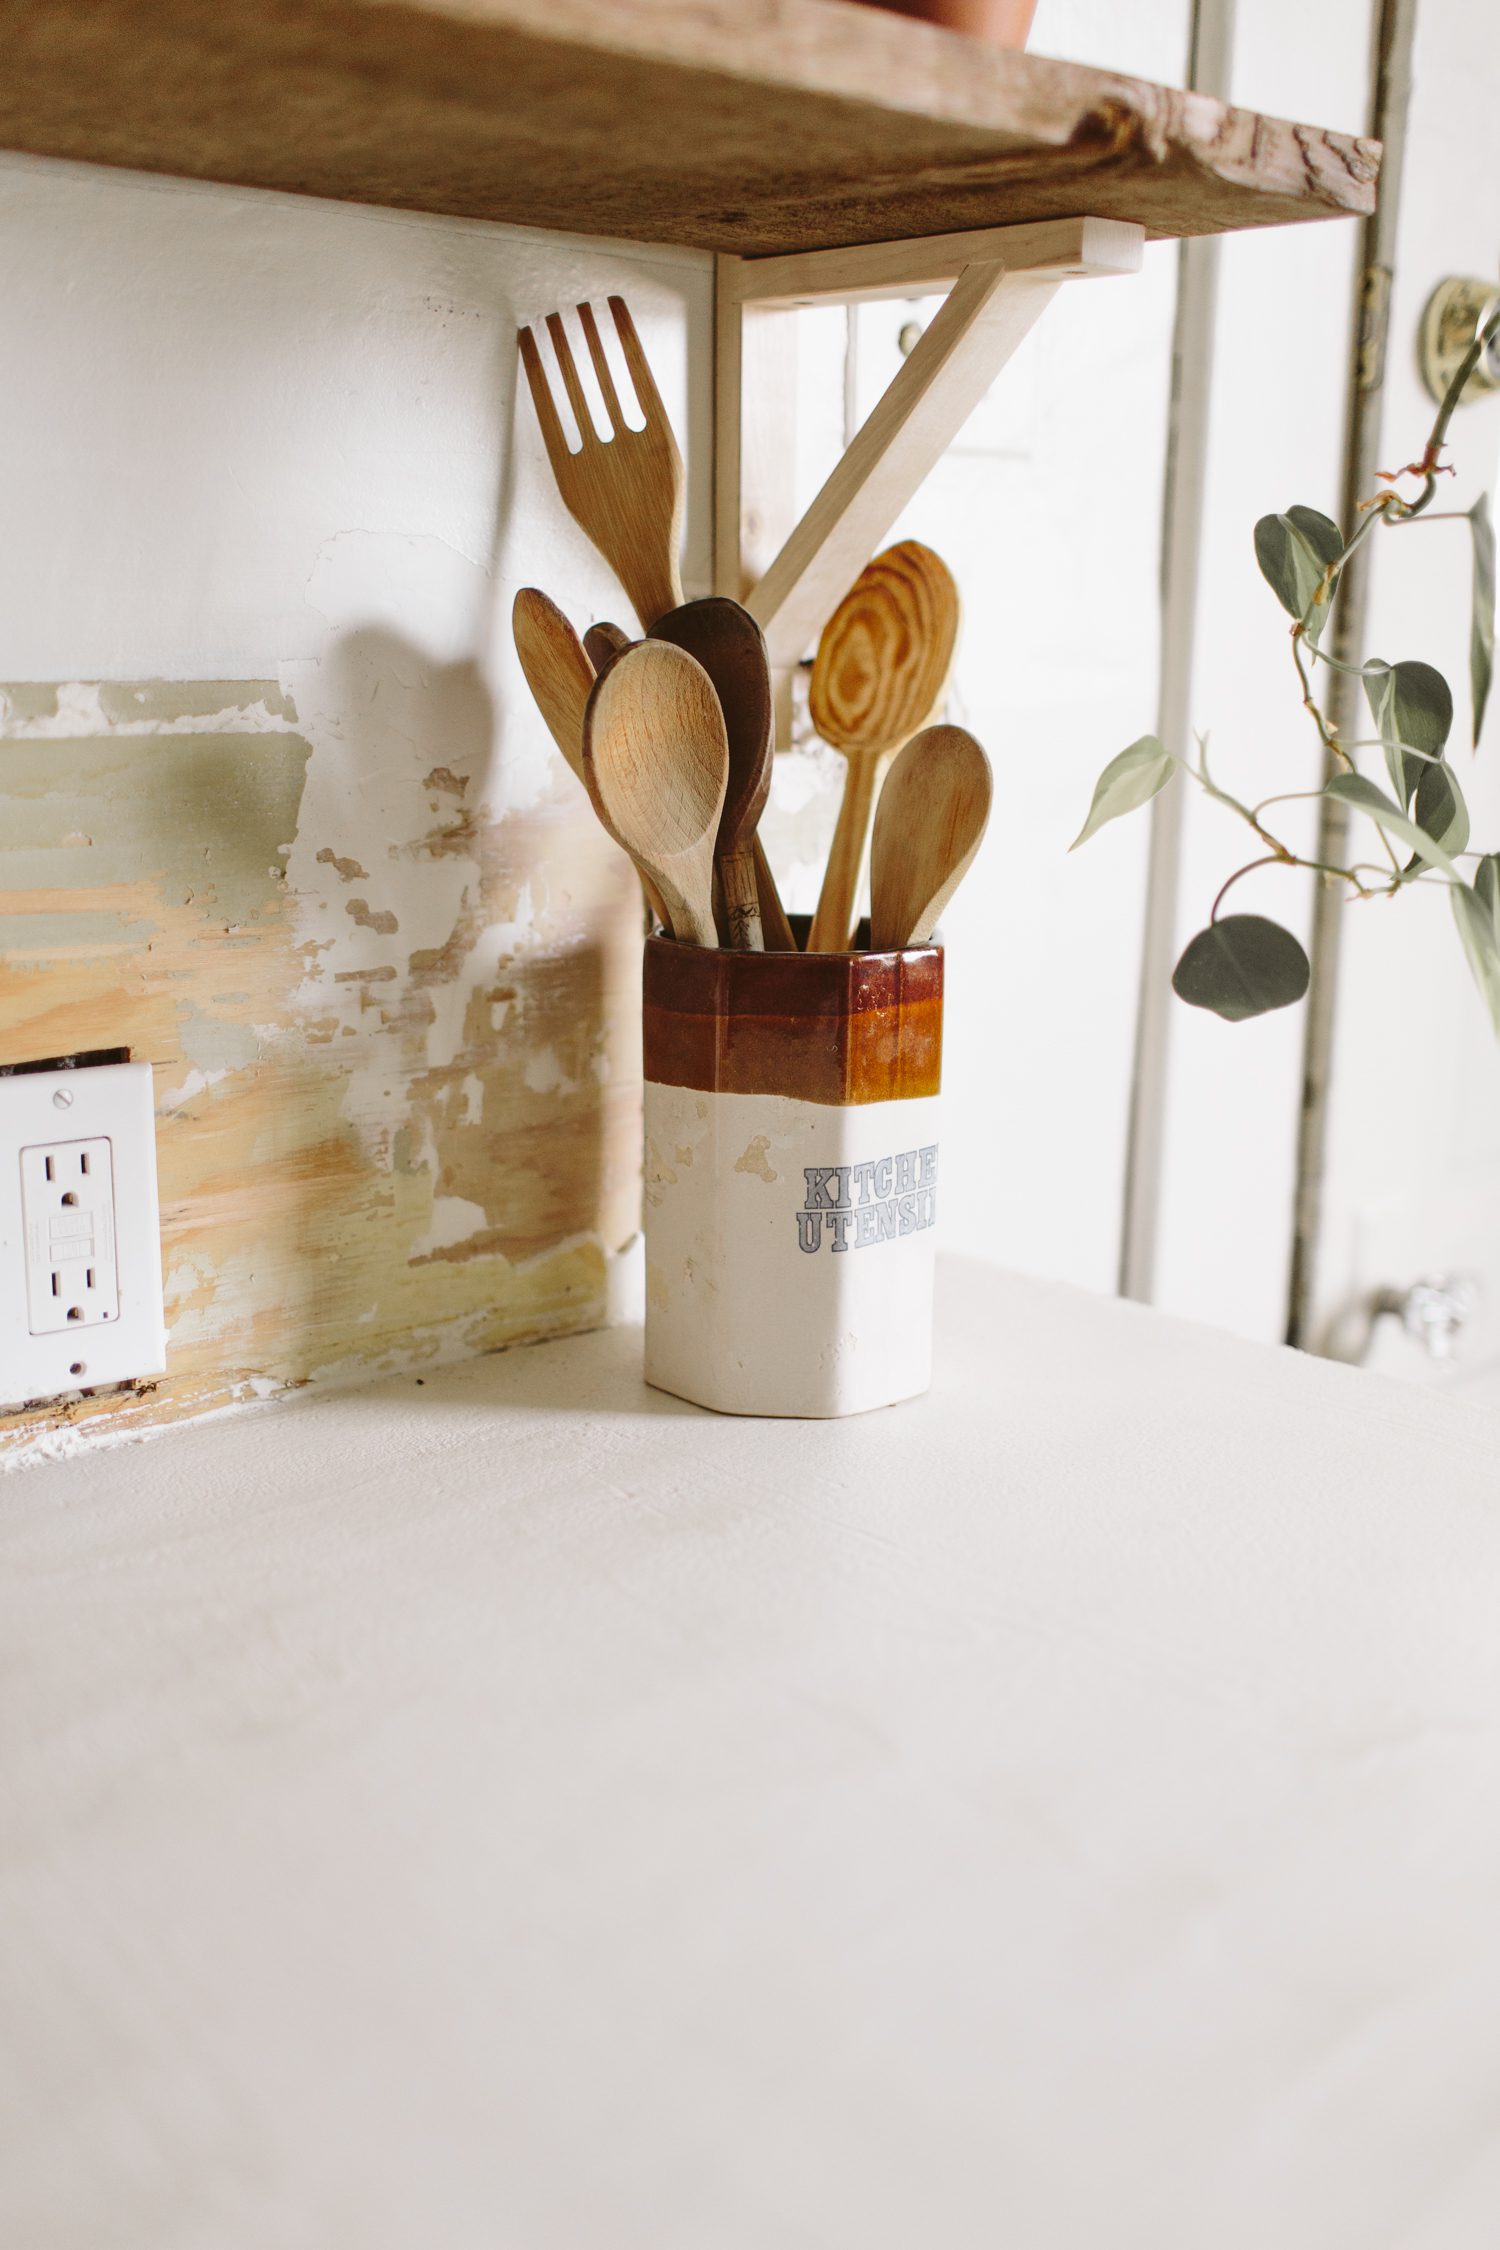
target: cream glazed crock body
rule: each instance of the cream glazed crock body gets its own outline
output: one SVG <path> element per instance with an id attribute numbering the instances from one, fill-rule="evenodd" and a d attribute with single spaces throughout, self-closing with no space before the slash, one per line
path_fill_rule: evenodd
<path id="1" fill-rule="evenodd" d="M 938 1076 L 940 1069 L 942 953 L 932 946 L 892 955 L 728 954 L 649 940 L 647 953 L 645 1130 L 646 1376 L 653 1385 L 721 1412 L 829 1418 L 918 1396 L 930 1384 L 933 1253 L 939 1193 Z"/>

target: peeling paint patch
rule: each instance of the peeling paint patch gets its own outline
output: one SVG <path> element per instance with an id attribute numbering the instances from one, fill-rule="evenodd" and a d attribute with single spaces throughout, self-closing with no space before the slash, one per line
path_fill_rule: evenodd
<path id="1" fill-rule="evenodd" d="M 336 855 L 330 847 L 324 847 L 316 853 L 316 864 L 331 866 L 343 881 L 361 879 L 368 880 L 368 871 L 355 859 Z"/>
<path id="2" fill-rule="evenodd" d="M 27 717 L 0 717 L 0 891 L 6 898 L 0 1051 L 46 1053 L 119 1042 L 154 1061 L 171 1369 L 165 1383 L 0 1420 L 0 1453 L 23 1452 L 65 1421 L 74 1433 L 138 1429 L 301 1386 L 425 1364 L 597 1324 L 606 1311 L 612 1250 L 637 1232 L 640 1208 L 639 909 L 629 868 L 597 829 L 580 794 L 530 789 L 529 774 L 556 762 L 529 707 L 505 713 L 468 659 L 435 660 L 380 628 L 333 636 L 318 664 L 289 666 L 283 709 L 300 714 L 295 732 L 256 699 L 266 682 L 124 685 L 71 682 L 25 699 Z M 435 829 L 431 794 L 445 771 L 457 785 Z M 496 744 L 521 745 L 515 774 L 500 776 Z"/>
<path id="3" fill-rule="evenodd" d="M 154 680 L 123 683 L 101 682 L 98 687 L 100 716 L 108 723 L 144 720 L 156 725 L 229 713 L 240 715 L 259 708 L 269 718 L 295 725 L 297 716 L 293 702 L 276 680 L 236 681 L 180 681 Z"/>
<path id="4" fill-rule="evenodd" d="M 346 902 L 345 911 L 358 926 L 368 928 L 378 934 L 385 935 L 395 934 L 399 926 L 395 913 L 390 910 L 371 910 L 366 899 L 354 898 Z"/>

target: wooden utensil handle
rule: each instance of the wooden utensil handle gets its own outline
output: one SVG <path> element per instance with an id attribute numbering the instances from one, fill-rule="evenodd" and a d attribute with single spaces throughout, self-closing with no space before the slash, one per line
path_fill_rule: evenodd
<path id="1" fill-rule="evenodd" d="M 661 875 L 661 890 L 666 909 L 665 925 L 677 942 L 715 948 L 719 946 L 719 934 L 713 917 L 712 904 L 705 880 L 702 897 L 690 896 L 663 871 Z"/>
<path id="2" fill-rule="evenodd" d="M 627 560 L 616 558 L 617 574 L 645 632 L 672 610 L 681 606 L 684 598 L 677 557 L 669 548 L 654 552 L 644 539 Z"/>
<path id="3" fill-rule="evenodd" d="M 796 951 L 797 943 L 786 915 L 773 874 L 758 836 L 754 844 L 754 860 L 764 946 L 771 951 Z"/>
<path id="4" fill-rule="evenodd" d="M 819 897 L 806 948 L 810 952 L 844 951 L 849 945 L 858 881 L 872 814 L 879 763 L 878 758 L 861 754 L 850 756 L 843 795 Z"/>
<path id="5" fill-rule="evenodd" d="M 734 950 L 759 952 L 765 950 L 753 847 L 748 847 L 719 861 L 723 885 L 729 947 Z"/>

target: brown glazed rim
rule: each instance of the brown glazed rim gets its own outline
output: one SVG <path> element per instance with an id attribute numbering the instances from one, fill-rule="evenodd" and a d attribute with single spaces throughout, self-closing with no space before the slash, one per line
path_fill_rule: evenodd
<path id="1" fill-rule="evenodd" d="M 644 1064 L 647 1082 L 713 1092 L 785 1096 L 831 1107 L 936 1095 L 941 1069 L 943 950 L 935 944 L 886 953 L 747 953 L 691 946 L 656 937 L 646 940 L 643 973 Z"/>

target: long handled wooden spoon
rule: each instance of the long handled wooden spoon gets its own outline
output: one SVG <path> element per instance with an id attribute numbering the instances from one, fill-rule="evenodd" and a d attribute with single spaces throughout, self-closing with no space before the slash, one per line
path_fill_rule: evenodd
<path id="1" fill-rule="evenodd" d="M 713 947 L 717 944 L 712 902 L 714 848 L 729 775 L 729 747 L 722 710 L 708 675 L 692 657 L 668 643 L 645 641 L 625 651 L 593 685 L 585 715 L 583 759 L 590 792 L 607 826 L 659 891 L 677 940 Z"/>
<path id="2" fill-rule="evenodd" d="M 524 675 L 554 741 L 566 763 L 593 798 L 584 764 L 584 732 L 587 703 L 595 682 L 595 668 L 570 621 L 544 593 L 534 588 L 521 588 L 513 604 L 513 635 Z M 643 872 L 640 881 L 654 920 L 666 928 L 672 927 L 663 899 Z M 623 841 L 603 822 L 618 844 Z"/>
<path id="3" fill-rule="evenodd" d="M 886 777 L 875 812 L 871 851 L 871 946 L 876 951 L 897 950 L 929 940 L 940 915 L 972 863 L 985 831 L 991 806 L 992 778 L 988 757 L 973 736 L 957 726 L 936 725 L 916 735 L 895 758 Z"/>
<path id="4" fill-rule="evenodd" d="M 807 950 L 840 951 L 849 944 L 860 871 L 882 762 L 930 719 L 943 694 L 957 637 L 960 604 L 953 578 L 939 557 L 919 542 L 905 541 L 883 552 L 866 567 L 825 627 L 817 649 L 809 690 L 809 713 L 816 732 L 848 760 L 845 788 Z"/>
<path id="5" fill-rule="evenodd" d="M 730 946 L 737 951 L 765 949 L 755 859 L 756 832 L 770 788 L 774 718 L 768 660 L 762 632 L 748 612 L 731 599 L 711 596 L 678 606 L 652 625 L 650 637 L 685 650 L 701 664 L 713 685 L 723 711 L 729 747 L 729 778 L 715 849 L 716 864 L 722 880 Z"/>
<path id="6" fill-rule="evenodd" d="M 632 637 L 616 624 L 601 620 L 587 628 L 583 636 L 583 644 L 596 673 L 602 672 L 610 662 L 632 644 Z"/>
<path id="7" fill-rule="evenodd" d="M 594 680 L 594 666 L 570 621 L 542 591 L 527 586 L 519 591 L 513 605 L 512 626 L 517 653 L 531 693 L 563 758 L 580 781 L 585 781 L 582 754 L 584 712 Z"/>

